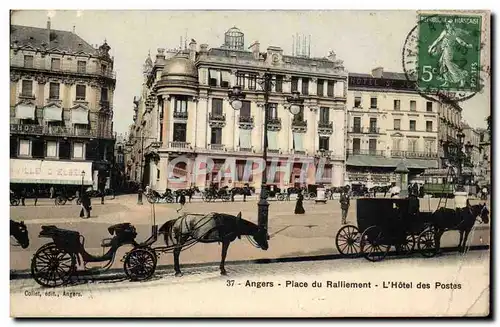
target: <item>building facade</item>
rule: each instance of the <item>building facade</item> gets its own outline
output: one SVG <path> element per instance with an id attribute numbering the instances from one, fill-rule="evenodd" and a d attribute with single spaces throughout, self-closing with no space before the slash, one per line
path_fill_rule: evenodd
<path id="1" fill-rule="evenodd" d="M 479 171 L 480 169 L 478 184 L 482 186 L 484 185 L 491 186 L 491 136 L 489 132 L 485 129 L 478 129 L 479 134 L 480 138 L 479 141 L 480 151 L 481 149 Z"/>
<path id="2" fill-rule="evenodd" d="M 321 184 L 336 186 L 343 185 L 345 170 L 344 128 L 347 87 L 347 72 L 332 51 L 327 58 L 310 58 L 306 56 L 291 56 L 284 54 L 282 48 L 271 46 L 261 52 L 259 42 L 254 42 L 247 50 L 244 46 L 244 34 L 232 27 L 225 35 L 225 43 L 221 47 L 209 49 L 207 44 L 201 44 L 199 48 L 193 39 L 187 48 L 169 52 L 159 48 L 155 63 L 148 57 L 145 64 L 145 80 L 141 96 L 134 101 L 134 123 L 129 140 L 136 158 L 131 167 L 144 167 L 144 183 L 158 190 L 196 186 L 204 188 L 211 184 L 222 186 L 237 187 L 247 183 L 259 189 L 262 177 L 257 166 L 263 152 L 264 136 L 264 91 L 261 82 L 265 74 L 271 74 L 273 79 L 268 101 L 268 165 L 267 182 L 282 188 L 300 185 Z M 241 87 L 246 96 L 240 110 L 234 110 L 229 103 L 228 92 L 235 84 Z M 294 91 L 298 91 L 304 100 L 300 113 L 294 117 L 289 111 L 287 99 Z"/>
<path id="3" fill-rule="evenodd" d="M 469 142 L 472 146 L 468 155 L 470 156 L 470 163 L 471 167 L 468 167 L 466 172 L 472 174 L 471 183 L 479 182 L 483 177 L 484 179 L 485 172 L 482 171 L 482 154 L 480 145 L 481 135 L 480 131 L 476 129 L 469 126 L 465 123 L 462 123 L 462 128 L 465 136 L 464 143 L 466 146 Z M 464 146 L 464 151 L 468 147 Z"/>
<path id="4" fill-rule="evenodd" d="M 410 171 L 409 175 L 410 179 L 421 173 L 426 169 L 438 167 L 438 153 L 439 103 L 426 100 L 415 91 L 415 82 L 407 81 L 404 74 L 400 73 L 384 72 L 382 66 L 372 70 L 372 74 L 349 73 L 349 89 L 347 101 L 347 130 L 346 147 L 347 151 L 346 170 L 346 182 L 351 183 L 362 183 L 368 185 L 385 185 L 395 181 L 394 171 L 399 162 L 403 161 Z"/>
<path id="5" fill-rule="evenodd" d="M 446 168 L 447 159 L 453 150 L 453 144 L 458 144 L 459 142 L 457 135 L 462 130 L 462 118 L 461 114 L 462 108 L 458 105 L 442 104 L 439 108 L 439 131 L 438 138 L 439 136 L 438 150 L 440 161 L 440 168 Z"/>
<path id="6" fill-rule="evenodd" d="M 109 182 L 110 167 L 113 161 L 114 144 L 112 119 L 113 115 L 113 94 L 116 82 L 113 66 L 114 59 L 109 55 L 110 46 L 105 42 L 96 49 L 72 32 L 51 29 L 50 20 L 45 28 L 11 25 L 10 30 L 11 43 L 10 49 L 10 149 L 11 183 L 17 184 L 68 185 L 92 185 L 96 188 L 103 183 Z"/>

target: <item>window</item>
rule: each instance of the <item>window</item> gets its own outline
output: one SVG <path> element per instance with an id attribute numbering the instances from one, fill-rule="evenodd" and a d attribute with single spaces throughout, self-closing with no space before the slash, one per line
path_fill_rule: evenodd
<path id="1" fill-rule="evenodd" d="M 222 128 L 214 127 L 212 128 L 211 129 L 211 144 L 219 144 L 220 146 L 222 139 Z"/>
<path id="2" fill-rule="evenodd" d="M 360 150 L 360 145 L 361 143 L 359 138 L 354 138 L 353 141 L 353 153 L 355 154 L 359 154 Z"/>
<path id="3" fill-rule="evenodd" d="M 377 140 L 375 139 L 369 139 L 369 153 L 373 155 L 374 154 L 376 154 L 377 148 Z"/>
<path id="4" fill-rule="evenodd" d="M 328 81 L 327 86 L 327 96 L 329 97 L 333 97 L 334 95 L 334 83 L 336 82 L 332 81 Z"/>
<path id="5" fill-rule="evenodd" d="M 362 100 L 361 96 L 355 96 L 354 101 L 354 107 L 357 108 L 361 108 L 361 98 Z"/>
<path id="6" fill-rule="evenodd" d="M 409 138 L 408 141 L 408 151 L 411 152 L 416 152 L 417 148 L 417 140 L 412 138 Z"/>
<path id="7" fill-rule="evenodd" d="M 428 132 L 432 132 L 433 130 L 433 122 L 431 121 L 426 121 L 426 131 Z"/>
<path id="8" fill-rule="evenodd" d="M 320 79 L 318 79 L 317 82 L 317 95 L 320 96 L 324 96 L 324 80 Z"/>
<path id="9" fill-rule="evenodd" d="M 371 97 L 370 100 L 370 108 L 375 109 L 377 108 L 377 97 Z"/>
<path id="10" fill-rule="evenodd" d="M 393 139 L 393 145 L 392 150 L 397 151 L 401 150 L 401 139 L 399 138 L 395 138 L 397 139 Z"/>
<path id="11" fill-rule="evenodd" d="M 58 83 L 50 83 L 49 90 L 49 99 L 59 99 L 59 94 L 60 84 Z"/>
<path id="12" fill-rule="evenodd" d="M 51 61 L 51 69 L 54 70 L 60 70 L 61 66 L 60 68 L 60 59 L 58 58 L 52 58 Z"/>
<path id="13" fill-rule="evenodd" d="M 80 73 L 86 73 L 86 61 L 78 61 L 77 64 L 77 72 Z"/>
<path id="14" fill-rule="evenodd" d="M 277 109 L 277 104 L 275 103 L 269 103 L 268 106 L 268 120 L 274 120 L 278 118 Z"/>
<path id="15" fill-rule="evenodd" d="M 157 180 L 161 179 L 160 178 L 160 169 L 157 169 Z"/>
<path id="16" fill-rule="evenodd" d="M 250 117 L 251 115 L 251 102 L 249 101 L 242 101 L 242 107 L 240 110 L 240 117 Z"/>
<path id="17" fill-rule="evenodd" d="M 83 143 L 78 142 L 74 142 L 76 143 L 73 143 L 73 158 L 82 159 L 83 159 L 83 153 L 84 155 L 83 147 Z"/>
<path id="18" fill-rule="evenodd" d="M 176 142 L 186 142 L 186 133 L 187 127 L 185 123 L 174 123 L 173 130 L 173 141 Z"/>
<path id="19" fill-rule="evenodd" d="M 225 88 L 229 88 L 230 73 L 227 71 L 221 71 L 221 87 Z"/>
<path id="20" fill-rule="evenodd" d="M 22 95 L 25 96 L 29 96 L 29 97 L 33 96 L 33 91 L 32 87 L 33 85 L 33 81 L 31 80 L 23 80 L 22 83 Z"/>
<path id="21" fill-rule="evenodd" d="M 416 121 L 414 120 L 410 120 L 409 123 L 409 127 L 410 131 L 416 131 Z"/>
<path id="22" fill-rule="evenodd" d="M 180 112 L 184 113 L 187 112 L 187 97 L 177 96 L 175 98 L 174 111 L 176 112 Z"/>
<path id="23" fill-rule="evenodd" d="M 76 100 L 85 100 L 86 96 L 86 86 L 84 85 L 76 85 Z"/>
<path id="24" fill-rule="evenodd" d="M 323 150 L 328 151 L 329 149 L 329 137 L 319 137 L 319 150 Z"/>
<path id="25" fill-rule="evenodd" d="M 162 142 L 163 140 L 163 121 L 160 121 L 159 132 L 159 141 Z"/>
<path id="26" fill-rule="evenodd" d="M 401 128 L 401 120 L 399 119 L 394 119 L 394 130 L 400 130 Z"/>
<path id="27" fill-rule="evenodd" d="M 248 89 L 251 90 L 255 90 L 256 88 L 256 76 L 254 75 L 249 75 L 248 80 Z"/>
<path id="28" fill-rule="evenodd" d="M 305 78 L 302 78 L 302 94 L 304 95 L 308 95 L 309 93 L 309 79 Z"/>
<path id="29" fill-rule="evenodd" d="M 46 157 L 57 157 L 57 142 L 55 141 L 47 141 L 46 144 Z"/>
<path id="30" fill-rule="evenodd" d="M 276 78 L 276 84 L 275 88 L 276 92 L 283 92 L 283 76 L 279 75 L 277 75 Z"/>
<path id="31" fill-rule="evenodd" d="M 323 123 L 329 123 L 329 108 L 327 107 L 320 107 L 320 122 Z"/>
<path id="32" fill-rule="evenodd" d="M 108 101 L 108 89 L 106 88 L 101 88 L 101 101 Z"/>
<path id="33" fill-rule="evenodd" d="M 106 74 L 107 72 L 107 65 L 103 64 L 101 64 L 101 72 L 102 74 Z"/>
<path id="34" fill-rule="evenodd" d="M 395 111 L 399 111 L 400 109 L 400 100 L 395 99 L 394 102 L 394 109 Z"/>
<path id="35" fill-rule="evenodd" d="M 433 112 L 433 103 L 431 101 L 427 101 L 426 104 L 426 111 L 429 112 Z"/>
<path id="36" fill-rule="evenodd" d="M 353 132 L 358 133 L 362 132 L 361 131 L 361 117 L 354 117 L 353 124 Z"/>
<path id="37" fill-rule="evenodd" d="M 59 141 L 59 159 L 71 159 L 71 144 L 66 140 L 63 140 Z"/>
<path id="38" fill-rule="evenodd" d="M 25 55 L 24 58 L 24 67 L 27 68 L 33 68 L 33 56 L 29 55 Z"/>
<path id="39" fill-rule="evenodd" d="M 370 118 L 370 123 L 369 127 L 370 131 L 368 132 L 373 133 L 377 133 L 377 118 Z"/>
<path id="40" fill-rule="evenodd" d="M 37 139 L 33 139 L 31 142 L 31 157 L 34 158 L 44 158 L 45 152 L 45 145 L 43 140 Z"/>
<path id="41" fill-rule="evenodd" d="M 17 154 L 18 148 L 18 141 L 16 137 L 10 137 L 10 158 L 15 158 L 19 155 Z"/>
<path id="42" fill-rule="evenodd" d="M 19 156 L 31 156 L 30 141 L 31 140 L 22 139 L 20 140 L 19 141 Z"/>
<path id="43" fill-rule="evenodd" d="M 415 100 L 411 100 L 410 103 L 410 111 L 416 111 L 416 102 Z"/>
<path id="44" fill-rule="evenodd" d="M 291 92 L 299 91 L 298 90 L 298 78 L 296 77 L 292 77 L 291 80 Z"/>
<path id="45" fill-rule="evenodd" d="M 212 98 L 212 114 L 215 115 L 222 115 L 223 113 L 223 100 L 221 99 L 216 98 Z"/>

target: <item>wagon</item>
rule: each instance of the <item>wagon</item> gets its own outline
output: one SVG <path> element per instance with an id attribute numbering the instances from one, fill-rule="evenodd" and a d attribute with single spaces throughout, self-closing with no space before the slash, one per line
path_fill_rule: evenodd
<path id="1" fill-rule="evenodd" d="M 380 261 L 386 257 L 391 247 L 395 247 L 398 254 L 403 255 L 409 255 L 417 248 L 424 257 L 433 257 L 437 251 L 434 237 L 435 233 L 432 223 L 432 212 L 419 212 L 415 214 L 410 213 L 410 199 L 378 198 L 363 198 L 357 200 L 357 225 L 346 225 L 339 230 L 336 237 L 336 245 L 340 255 L 351 256 L 363 255 L 369 261 Z"/>

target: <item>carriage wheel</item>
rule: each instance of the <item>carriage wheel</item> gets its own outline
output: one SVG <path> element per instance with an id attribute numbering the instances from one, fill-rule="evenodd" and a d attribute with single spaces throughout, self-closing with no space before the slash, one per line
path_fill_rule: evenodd
<path id="1" fill-rule="evenodd" d="M 146 196 L 147 199 L 150 204 L 152 204 L 156 203 L 156 197 L 150 196 Z"/>
<path id="2" fill-rule="evenodd" d="M 434 257 L 437 253 L 438 249 L 436 248 L 435 235 L 435 229 L 431 226 L 430 226 L 426 228 L 420 234 L 418 238 L 418 249 L 422 256 L 430 258 L 430 257 Z"/>
<path id="3" fill-rule="evenodd" d="M 172 197 L 167 197 L 166 200 L 167 203 L 173 203 L 174 202 L 174 198 Z"/>
<path id="4" fill-rule="evenodd" d="M 277 200 L 280 201 L 284 201 L 285 199 L 285 195 L 283 194 L 278 194 L 277 196 Z"/>
<path id="5" fill-rule="evenodd" d="M 10 200 L 10 204 L 13 206 L 18 206 L 20 202 L 19 199 L 15 198 L 11 198 Z"/>
<path id="6" fill-rule="evenodd" d="M 383 260 L 387 255 L 391 245 L 384 244 L 385 242 L 384 236 L 381 228 L 377 226 L 371 226 L 365 230 L 361 236 L 360 241 L 360 251 L 367 260 L 374 262 Z"/>
<path id="7" fill-rule="evenodd" d="M 359 231 L 357 227 L 352 225 L 346 225 L 339 230 L 336 236 L 336 246 L 339 253 L 345 256 L 358 254 L 360 251 L 360 235 Z"/>
<path id="8" fill-rule="evenodd" d="M 61 286 L 67 283 L 76 269 L 76 260 L 74 255 L 69 253 L 64 250 L 59 248 L 54 243 L 50 243 L 43 246 L 35 253 L 31 263 L 31 277 L 40 285 L 46 287 L 56 287 Z"/>
<path id="9" fill-rule="evenodd" d="M 127 277 L 132 281 L 142 281 L 146 280 L 150 278 L 154 275 L 157 263 L 157 258 L 156 254 L 153 249 L 147 248 L 135 248 L 127 254 L 124 260 L 124 270 Z"/>
<path id="10" fill-rule="evenodd" d="M 60 196 L 58 196 L 57 198 L 56 196 L 55 203 L 57 205 L 65 205 L 66 203 L 66 199 Z"/>
<path id="11" fill-rule="evenodd" d="M 309 198 L 312 199 L 316 198 L 316 194 L 312 192 L 309 194 Z"/>
<path id="12" fill-rule="evenodd" d="M 414 251 L 416 242 L 415 237 L 413 234 L 407 234 L 404 241 L 399 247 L 399 251 L 401 255 L 409 255 Z"/>
<path id="13" fill-rule="evenodd" d="M 309 193 L 305 193 L 303 196 L 304 200 L 309 200 Z"/>

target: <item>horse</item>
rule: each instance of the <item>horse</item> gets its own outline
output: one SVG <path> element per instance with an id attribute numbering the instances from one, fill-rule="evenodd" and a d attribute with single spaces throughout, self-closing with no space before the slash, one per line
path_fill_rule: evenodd
<path id="1" fill-rule="evenodd" d="M 480 217 L 480 223 L 489 223 L 489 211 L 485 203 L 471 206 L 467 199 L 467 206 L 463 208 L 455 209 L 446 208 L 442 207 L 435 211 L 432 216 L 433 225 L 435 229 L 435 237 L 436 249 L 440 250 L 440 241 L 444 232 L 450 230 L 457 230 L 460 234 L 460 238 L 458 247 L 458 251 L 462 253 L 465 251 L 466 243 L 470 232 L 476 221 L 477 217 Z"/>
<path id="2" fill-rule="evenodd" d="M 175 277 L 183 276 L 180 269 L 179 259 L 180 253 L 183 247 L 189 247 L 197 243 L 207 243 L 222 242 L 222 247 L 220 269 L 221 275 L 226 275 L 225 265 L 225 261 L 230 243 L 244 235 L 253 237 L 253 241 L 248 236 L 248 240 L 255 246 L 264 250 L 268 250 L 268 237 L 266 229 L 262 228 L 251 222 L 241 218 L 241 211 L 237 216 L 220 213 L 198 214 L 192 214 L 186 213 L 179 217 L 165 222 L 160 228 L 158 232 L 164 235 L 164 239 L 167 247 L 173 248 Z"/>
<path id="3" fill-rule="evenodd" d="M 176 203 L 177 203 L 179 198 L 181 194 L 183 194 L 188 197 L 190 203 L 194 194 L 200 193 L 200 191 L 198 187 L 197 186 L 193 186 L 191 187 L 187 189 L 178 189 L 173 193 L 175 193 Z"/>
<path id="4" fill-rule="evenodd" d="M 29 240 L 28 231 L 26 226 L 23 221 L 19 222 L 17 222 L 11 219 L 10 222 L 10 235 L 14 237 L 20 246 L 24 249 L 26 249 L 29 245 Z"/>

